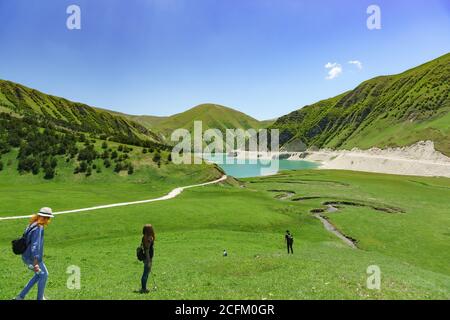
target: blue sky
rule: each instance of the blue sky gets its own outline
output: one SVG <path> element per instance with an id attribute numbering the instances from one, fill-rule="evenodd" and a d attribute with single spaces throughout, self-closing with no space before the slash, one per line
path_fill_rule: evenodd
<path id="1" fill-rule="evenodd" d="M 49 0 L 45 1 L 11 0 L 0 0 L 0 78 L 18 82 L 45 92 L 92 105 L 132 114 L 167 115 L 181 112 L 200 103 L 212 102 L 232 107 L 261 120 L 277 117 L 310 103 L 339 94 L 374 76 L 397 73 L 437 57 L 450 51 L 450 1 L 446 0 L 309 0 Z M 66 25 L 66 9 L 71 3 L 81 7 L 81 30 L 67 30 Z M 370 30 L 366 27 L 367 7 L 376 3 L 381 9 L 381 30 Z M 332 79 L 326 79 L 329 69 L 324 68 L 327 63 L 340 65 L 342 72 Z M 362 69 L 347 62 L 355 60 L 362 62 Z"/>

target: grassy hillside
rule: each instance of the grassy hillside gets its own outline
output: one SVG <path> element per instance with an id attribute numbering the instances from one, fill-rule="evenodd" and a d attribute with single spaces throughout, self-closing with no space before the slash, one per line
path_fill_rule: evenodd
<path id="1" fill-rule="evenodd" d="M 181 113 L 169 117 L 154 125 L 154 130 L 157 132 L 161 132 L 166 138 L 170 139 L 170 135 L 173 130 L 180 128 L 188 129 L 188 130 L 193 131 L 194 125 L 194 121 L 202 121 L 203 131 L 211 128 L 220 130 L 224 133 L 227 128 L 233 129 L 238 128 L 247 129 L 251 128 L 258 129 L 264 126 L 257 120 L 243 113 L 230 108 L 215 104 L 202 104 Z"/>
<path id="2" fill-rule="evenodd" d="M 79 207 L 85 207 L 136 200 L 143 200 L 164 195 L 175 187 L 213 180 L 220 177 L 223 173 L 212 165 L 176 165 L 171 162 L 169 151 L 144 148 L 124 145 L 108 141 L 108 147 L 104 149 L 104 141 L 98 140 L 90 143 L 96 153 L 101 155 L 106 153 L 118 155 L 114 159 L 101 156 L 90 161 L 81 160 L 77 157 L 70 158 L 66 155 L 57 155 L 53 157 L 57 163 L 53 178 L 44 180 L 45 169 L 34 173 L 18 172 L 17 168 L 20 161 L 18 157 L 19 149 L 13 149 L 0 157 L 2 168 L 0 172 L 0 202 L 10 203 L 9 208 L 3 207 L 0 211 L 0 216 L 6 216 L 20 214 L 29 214 L 42 207 L 43 201 L 58 211 Z M 85 148 L 83 143 L 77 143 L 79 150 Z M 86 169 L 80 170 L 84 162 Z M 124 152 L 118 151 L 127 148 Z"/>
<path id="3" fill-rule="evenodd" d="M 169 117 L 159 116 L 139 115 L 130 115 L 118 112 L 112 111 L 108 111 L 111 113 L 124 117 L 133 121 L 140 124 L 148 129 L 153 130 L 154 130 L 157 125 L 168 118 Z"/>
<path id="4" fill-rule="evenodd" d="M 50 275 L 46 295 L 51 299 L 368 299 L 450 299 L 449 242 L 449 203 L 441 200 L 450 197 L 450 179 L 394 176 L 340 171 L 306 171 L 286 172 L 276 176 L 247 179 L 244 188 L 224 184 L 187 190 L 174 200 L 58 216 L 54 219 L 46 231 L 45 259 Z M 0 299 L 10 299 L 18 293 L 32 275 L 17 256 L 12 255 L 9 242 L 22 232 L 27 220 L 0 221 L 0 263 L 2 267 Z M 135 249 L 140 240 L 142 226 L 152 222 L 156 231 L 155 255 L 149 287 L 156 281 L 158 288 L 147 295 L 137 294 L 143 264 L 135 259 Z M 322 202 L 344 200 L 401 208 L 403 212 L 387 213 L 368 207 L 340 206 L 339 211 L 327 214 L 328 219 L 347 235 L 356 238 L 358 249 L 352 249 L 324 228 L 319 220 L 310 213 L 312 209 L 325 207 Z M 19 214 L 32 212 L 42 203 L 37 200 L 43 189 L 36 187 L 28 193 L 35 201 L 23 201 L 20 211 L 16 208 L 17 201 L 8 196 L 1 201 L 4 212 Z M 71 192 L 64 207 L 78 207 L 96 197 L 92 193 L 75 191 L 68 187 Z M 69 290 L 66 286 L 68 275 L 66 271 L 71 264 L 81 267 L 81 290 Z M 381 290 L 367 290 L 367 267 L 376 264 L 381 270 Z M 283 236 L 286 229 L 290 230 L 295 238 L 293 255 L 286 254 Z M 116 182 L 111 180 L 109 186 L 98 184 L 95 192 L 103 197 L 116 188 Z M 20 191 L 21 186 L 3 184 L 0 193 Z M 287 200 L 276 199 L 284 190 L 296 193 Z M 223 248 L 229 252 L 228 257 L 222 257 Z M 35 288 L 27 299 L 35 299 Z M 115 202 L 117 194 L 112 194 L 110 200 Z M 64 193 L 66 187 L 61 185 L 60 194 Z M 142 189 L 150 189 L 143 183 Z"/>
<path id="5" fill-rule="evenodd" d="M 409 145 L 421 140 L 433 140 L 437 150 L 450 156 L 450 53 L 424 64 L 397 75 L 378 77 L 364 82 L 353 90 L 332 98 L 310 105 L 279 118 L 271 127 L 280 129 L 281 144 L 296 140 L 301 140 L 309 146 L 336 148 L 340 149 L 358 147 L 363 148 L 397 146 Z"/>
<path id="6" fill-rule="evenodd" d="M 18 116 L 24 116 L 35 117 L 65 128 L 80 132 L 86 132 L 114 140 L 126 143 L 137 143 L 141 141 L 149 140 L 158 142 L 159 140 L 157 136 L 145 127 L 133 121 L 98 108 L 94 108 L 82 103 L 72 102 L 66 99 L 46 94 L 19 84 L 8 81 L 0 80 L 0 112 L 6 112 Z"/>

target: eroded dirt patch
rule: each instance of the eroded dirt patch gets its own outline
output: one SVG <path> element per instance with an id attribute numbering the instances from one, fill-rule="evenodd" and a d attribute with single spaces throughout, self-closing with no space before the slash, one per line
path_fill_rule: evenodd
<path id="1" fill-rule="evenodd" d="M 334 207 L 341 205 L 347 206 L 368 207 L 374 209 L 372 210 L 380 211 L 388 213 L 406 213 L 403 209 L 391 206 L 386 206 L 370 204 L 359 202 L 350 201 L 344 200 L 346 201 L 327 201 L 323 203 L 323 205 L 330 206 L 330 205 Z"/>
<path id="2" fill-rule="evenodd" d="M 315 196 L 306 196 L 304 197 L 297 197 L 292 199 L 292 201 L 302 201 L 306 200 L 319 199 L 323 197 Z"/>
<path id="3" fill-rule="evenodd" d="M 295 192 L 291 190 L 280 190 L 274 189 L 276 190 L 268 190 L 266 191 L 271 192 L 280 193 L 274 197 L 280 200 L 285 200 L 289 198 L 290 198 L 295 195 Z"/>
<path id="4" fill-rule="evenodd" d="M 332 224 L 328 219 L 328 218 L 319 213 L 314 213 L 313 215 L 321 221 L 324 226 L 324 228 L 335 235 L 339 238 L 350 247 L 354 249 L 357 249 L 357 240 L 349 236 L 345 235 Z"/>

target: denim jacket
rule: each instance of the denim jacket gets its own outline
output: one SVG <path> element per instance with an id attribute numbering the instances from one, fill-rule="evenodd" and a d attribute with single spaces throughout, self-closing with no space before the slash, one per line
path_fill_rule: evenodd
<path id="1" fill-rule="evenodd" d="M 34 228 L 34 230 L 30 232 L 27 236 L 27 243 L 28 245 L 26 250 L 22 256 L 23 260 L 31 262 L 36 258 L 40 264 L 43 258 L 44 240 L 44 226 L 37 226 L 35 229 L 36 223 L 33 223 L 26 228 L 26 232 L 27 231 L 32 228 Z"/>

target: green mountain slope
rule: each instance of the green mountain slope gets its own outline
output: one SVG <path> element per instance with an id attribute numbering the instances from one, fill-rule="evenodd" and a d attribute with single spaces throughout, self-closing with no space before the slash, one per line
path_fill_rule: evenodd
<path id="1" fill-rule="evenodd" d="M 397 75 L 387 76 L 381 76 L 364 82 L 354 89 L 335 97 L 318 102 L 279 118 L 271 127 L 280 129 L 280 143 L 284 144 L 295 141 L 300 140 L 310 147 L 346 149 L 357 147 L 361 148 L 399 146 L 409 145 L 421 140 L 433 140 L 437 150 L 450 156 L 450 53 L 422 65 Z"/>
<path id="2" fill-rule="evenodd" d="M 20 116 L 29 116 L 38 118 L 52 123 L 58 126 L 76 131 L 89 133 L 120 142 L 134 144 L 139 144 L 147 140 L 158 142 L 159 140 L 155 134 L 143 126 L 122 116 L 114 115 L 107 111 L 89 106 L 85 104 L 74 102 L 58 97 L 46 94 L 19 84 L 8 81 L 0 80 L 0 112 L 5 112 Z"/>
<path id="3" fill-rule="evenodd" d="M 163 121 L 167 119 L 168 117 L 161 116 L 139 115 L 131 115 L 119 112 L 111 111 L 109 111 L 110 113 L 124 117 L 137 123 L 140 124 L 146 128 L 152 130 Z"/>
<path id="4" fill-rule="evenodd" d="M 218 129 L 223 132 L 227 129 L 248 129 L 252 128 L 257 129 L 262 128 L 263 124 L 259 121 L 243 113 L 230 108 L 215 104 L 201 104 L 184 112 L 171 116 L 161 121 L 155 125 L 154 129 L 156 132 L 160 132 L 167 138 L 169 138 L 172 131 L 179 128 L 183 128 L 192 131 L 194 127 L 194 121 L 202 121 L 202 127 L 204 131 L 211 128 Z"/>

